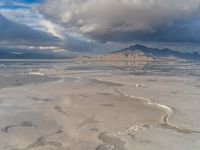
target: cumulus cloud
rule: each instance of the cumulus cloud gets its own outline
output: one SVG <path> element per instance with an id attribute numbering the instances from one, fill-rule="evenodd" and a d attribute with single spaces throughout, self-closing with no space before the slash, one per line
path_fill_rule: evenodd
<path id="1" fill-rule="evenodd" d="M 39 8 L 40 12 L 47 18 L 53 22 L 60 25 L 65 28 L 66 32 L 75 32 L 94 40 L 104 42 L 112 41 L 123 42 L 134 40 L 148 41 L 175 42 L 200 42 L 199 36 L 195 36 L 192 31 L 193 25 L 198 24 L 199 17 L 200 11 L 200 0 L 55 0 L 46 0 Z M 179 22 L 184 22 L 182 26 Z M 199 32 L 196 27 L 195 31 Z"/>

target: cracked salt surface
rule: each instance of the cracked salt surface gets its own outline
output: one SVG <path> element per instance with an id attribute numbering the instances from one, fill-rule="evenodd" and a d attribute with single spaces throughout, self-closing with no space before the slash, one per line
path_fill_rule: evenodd
<path id="1" fill-rule="evenodd" d="M 177 76 L 176 70 L 172 70 L 173 72 L 170 77 L 164 76 L 164 73 L 157 74 L 158 70 L 150 75 L 148 70 L 142 76 L 130 74 L 131 68 L 127 72 L 118 68 L 117 71 L 113 68 L 113 75 L 110 67 L 102 67 L 101 73 L 87 70 L 85 73 L 83 68 L 94 68 L 96 64 L 76 64 L 49 62 L 45 64 L 35 66 L 35 61 L 32 65 L 29 61 L 28 69 L 39 70 L 46 75 L 32 74 L 31 79 L 20 85 L 14 86 L 10 85 L 0 88 L 0 127 L 1 131 L 0 138 L 0 149 L 5 150 L 72 150 L 154 150 L 167 149 L 199 150 L 200 146 L 199 138 L 200 138 L 199 128 L 200 124 L 199 117 L 199 89 L 198 85 L 200 80 L 197 76 Z M 4 71 L 0 77 L 2 83 L 9 71 L 16 72 L 18 76 L 21 72 L 26 72 L 27 68 L 20 63 L 17 71 L 13 68 L 7 68 L 8 72 Z M 76 68 L 80 68 L 84 73 L 77 70 L 60 69 L 65 65 L 69 67 L 72 65 Z M 50 76 L 55 77 L 60 80 L 44 80 Z M 28 74 L 22 74 L 22 80 L 25 75 L 30 76 Z M 138 69 L 143 70 L 142 65 Z M 10 78 L 16 79 L 15 75 Z M 94 65 L 91 67 L 87 67 L 87 65 Z M 53 64 L 53 68 L 49 66 Z M 36 80 L 38 84 L 34 84 Z M 175 95 L 172 91 L 176 91 Z M 178 67 L 181 68 L 179 63 Z M 190 68 L 189 65 L 186 69 Z M 108 72 L 105 68 L 109 69 Z"/>

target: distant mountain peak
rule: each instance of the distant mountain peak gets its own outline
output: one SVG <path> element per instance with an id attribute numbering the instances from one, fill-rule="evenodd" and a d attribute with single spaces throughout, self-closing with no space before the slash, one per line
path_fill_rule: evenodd
<path id="1" fill-rule="evenodd" d="M 149 48 L 147 46 L 139 44 L 136 44 L 133 46 L 128 47 L 132 49 L 134 48 L 135 49 L 144 49 Z"/>
<path id="2" fill-rule="evenodd" d="M 200 56 L 197 52 L 191 53 L 183 53 L 178 51 L 172 50 L 168 48 L 160 49 L 158 48 L 148 47 L 144 45 L 136 44 L 136 45 L 125 48 L 121 50 L 111 52 L 111 53 L 103 55 L 101 55 L 93 57 L 84 57 L 81 59 L 86 60 L 90 60 L 109 61 L 143 61 L 166 60 L 170 60 L 174 61 L 179 60 L 200 60 Z"/>
<path id="3" fill-rule="evenodd" d="M 148 47 L 144 45 L 139 44 L 135 44 L 137 45 L 131 46 L 128 48 L 123 49 L 118 51 L 112 52 L 115 53 L 143 53 L 144 55 L 151 56 L 155 58 L 162 58 L 173 57 L 183 59 L 193 59 L 195 60 L 200 59 L 200 55 L 196 52 L 197 53 L 183 53 L 178 51 L 172 50 L 168 48 L 160 49 L 158 48 Z"/>

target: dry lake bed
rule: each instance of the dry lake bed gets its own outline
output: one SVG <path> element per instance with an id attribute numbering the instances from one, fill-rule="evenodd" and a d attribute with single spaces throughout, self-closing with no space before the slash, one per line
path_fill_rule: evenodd
<path id="1" fill-rule="evenodd" d="M 107 62 L 109 63 L 95 62 L 61 61 L 45 61 L 39 60 L 19 61 L 2 60 L 0 63 L 0 150 L 162 150 L 200 150 L 200 65 L 195 62 L 159 62 L 149 63 Z"/>

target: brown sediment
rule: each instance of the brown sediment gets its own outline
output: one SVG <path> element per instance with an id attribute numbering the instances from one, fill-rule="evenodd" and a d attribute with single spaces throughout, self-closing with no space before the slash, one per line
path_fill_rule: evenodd
<path id="1" fill-rule="evenodd" d="M 34 101 L 41 101 L 48 102 L 53 100 L 49 98 L 40 98 L 36 97 L 32 97 L 30 98 Z"/>
<path id="2" fill-rule="evenodd" d="M 86 119 L 79 124 L 77 125 L 77 129 L 78 129 L 88 124 L 95 124 L 100 122 L 98 121 L 93 118 L 88 118 Z"/>
<path id="3" fill-rule="evenodd" d="M 65 116 L 69 116 L 69 114 L 65 111 L 64 111 L 62 107 L 58 106 L 55 106 L 54 109 L 58 112 L 64 114 Z"/>
<path id="4" fill-rule="evenodd" d="M 107 107 L 115 107 L 115 105 L 111 104 L 101 104 L 102 106 Z"/>
<path id="5" fill-rule="evenodd" d="M 98 137 L 103 143 L 103 144 L 98 145 L 95 150 L 112 150 L 110 149 L 115 150 L 126 150 L 125 146 L 125 142 L 120 139 L 119 138 L 106 135 L 106 133 L 100 133 Z"/>
<path id="6" fill-rule="evenodd" d="M 21 122 L 21 123 L 13 125 L 9 125 L 1 129 L 2 132 L 7 132 L 5 133 L 9 132 L 9 129 L 20 127 L 26 127 L 27 128 L 28 127 L 35 128 L 39 127 L 37 125 L 31 122 Z"/>
<path id="7" fill-rule="evenodd" d="M 61 133 L 63 132 L 60 130 L 59 130 L 56 132 L 51 134 L 44 137 L 44 136 L 39 137 L 36 139 L 37 140 L 33 142 L 28 145 L 24 148 L 19 148 L 21 149 L 15 148 L 11 150 L 25 150 L 36 149 L 40 147 L 43 147 L 48 145 L 53 147 L 60 148 L 62 147 L 62 143 L 57 141 L 49 140 L 47 140 L 47 138 Z"/>
<path id="8" fill-rule="evenodd" d="M 124 84 L 113 82 L 109 81 L 105 81 L 98 79 L 94 79 L 101 84 L 105 84 L 107 86 L 123 86 Z"/>
<path id="9" fill-rule="evenodd" d="M 110 93 L 96 93 L 99 95 L 109 96 L 113 94 Z"/>

